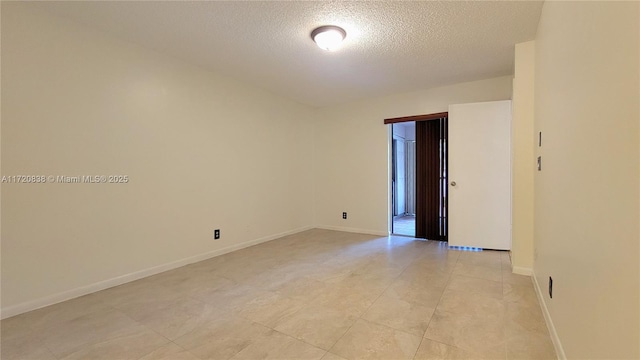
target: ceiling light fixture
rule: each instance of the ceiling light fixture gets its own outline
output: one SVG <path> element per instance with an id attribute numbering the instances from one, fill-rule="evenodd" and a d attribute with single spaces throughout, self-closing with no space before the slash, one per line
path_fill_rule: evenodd
<path id="1" fill-rule="evenodd" d="M 331 25 L 323 26 L 314 29 L 311 33 L 311 37 L 321 49 L 332 51 L 336 50 L 340 47 L 342 42 L 346 36 L 346 31 L 340 27 Z"/>

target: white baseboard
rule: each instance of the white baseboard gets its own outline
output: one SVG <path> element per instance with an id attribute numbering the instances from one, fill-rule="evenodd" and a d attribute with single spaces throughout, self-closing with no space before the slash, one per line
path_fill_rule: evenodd
<path id="1" fill-rule="evenodd" d="M 532 276 L 533 272 L 531 268 L 521 267 L 516 266 L 512 266 L 512 272 L 515 274 L 523 275 L 528 276 Z"/>
<path id="2" fill-rule="evenodd" d="M 339 231 L 354 233 L 366 234 L 380 236 L 389 236 L 389 235 L 388 231 L 380 231 L 364 229 L 353 228 L 336 226 L 320 225 L 319 225 L 315 228 L 321 229 Z"/>
<path id="3" fill-rule="evenodd" d="M 556 352 L 557 358 L 560 360 L 566 360 L 567 358 L 556 330 L 547 307 L 540 286 L 534 273 L 531 277 L 533 282 L 535 291 L 543 313 L 550 335 L 552 341 Z"/>
<path id="4" fill-rule="evenodd" d="M 264 237 L 244 242 L 206 253 L 175 261 L 165 264 L 127 274 L 116 277 L 62 292 L 34 300 L 7 307 L 0 310 L 0 318 L 3 319 L 37 309 L 75 298 L 109 288 L 167 271 L 190 264 L 208 259 L 231 252 L 293 234 L 312 229 L 313 225 L 300 228 Z"/>

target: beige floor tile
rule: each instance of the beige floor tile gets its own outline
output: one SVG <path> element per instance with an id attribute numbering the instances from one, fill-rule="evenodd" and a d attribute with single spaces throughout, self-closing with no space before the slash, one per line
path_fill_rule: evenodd
<path id="1" fill-rule="evenodd" d="M 464 263 L 470 265 L 492 267 L 499 269 L 503 268 L 502 267 L 501 255 L 504 252 L 498 251 L 484 250 L 486 251 L 474 252 L 461 251 L 458 260 L 459 263 Z"/>
<path id="2" fill-rule="evenodd" d="M 413 335 L 384 326 L 372 323 L 362 319 L 357 321 L 341 339 L 331 348 L 331 352 L 350 360 L 359 359 L 412 359 L 416 352 L 421 341 L 420 337 Z"/>
<path id="3" fill-rule="evenodd" d="M 508 269 L 504 269 L 502 270 L 503 278 L 503 282 L 506 284 L 519 285 L 524 286 L 528 286 L 532 284 L 532 280 L 530 276 L 521 275 L 512 273 L 511 269 L 510 268 Z"/>
<path id="4" fill-rule="evenodd" d="M 364 275 L 383 275 L 389 278 L 397 277 L 414 259 L 414 257 L 410 252 L 405 255 L 397 253 L 396 254 L 390 253 L 380 253 L 382 254 L 375 255 L 369 258 L 367 262 L 354 269 L 354 273 Z"/>
<path id="5" fill-rule="evenodd" d="M 225 286 L 211 291 L 207 291 L 194 297 L 194 299 L 211 304 L 216 307 L 227 309 L 230 311 L 234 311 L 240 308 L 252 300 L 262 295 L 267 294 L 267 291 L 250 286 L 245 285 L 241 283 L 234 283 L 233 285 Z"/>
<path id="6" fill-rule="evenodd" d="M 448 289 L 445 290 L 437 308 L 440 311 L 458 314 L 481 317 L 490 317 L 494 319 L 501 319 L 505 316 L 506 307 L 505 302 L 481 293 L 459 291 Z"/>
<path id="7" fill-rule="evenodd" d="M 435 308 L 428 307 L 421 304 L 408 302 L 399 298 L 387 296 L 381 296 L 376 301 L 363 316 L 362 318 L 375 323 L 383 325 L 421 337 L 424 335 Z"/>
<path id="8" fill-rule="evenodd" d="M 403 272 L 403 268 L 391 267 L 387 267 L 386 265 L 382 265 L 376 270 L 372 269 L 366 270 L 362 270 L 362 268 L 357 269 L 340 283 L 342 286 L 349 286 L 374 293 L 378 295 L 383 291 Z M 368 265 L 363 268 L 367 268 L 370 265 Z"/>
<path id="9" fill-rule="evenodd" d="M 424 260 L 424 259 L 419 262 L 414 262 L 407 266 L 401 277 L 405 277 L 413 275 L 413 278 L 419 278 L 424 276 L 435 277 L 443 277 L 448 280 L 449 277 L 454 270 L 456 265 L 455 261 L 448 262 L 444 262 L 439 260 Z"/>
<path id="10" fill-rule="evenodd" d="M 131 360 L 138 359 L 161 346 L 165 345 L 169 343 L 167 339 L 148 329 L 144 329 L 132 334 L 117 337 L 98 343 L 84 347 L 60 359 L 67 360 L 78 360 L 82 359 L 103 360 L 110 360 L 114 359 L 125 360 Z"/>
<path id="11" fill-rule="evenodd" d="M 115 308 L 134 320 L 139 321 L 146 320 L 154 317 L 158 314 L 164 313 L 165 309 L 175 308 L 186 302 L 195 301 L 185 296 L 159 296 L 155 297 L 152 295 L 147 296 L 146 294 L 139 298 L 126 303 L 118 304 Z"/>
<path id="12" fill-rule="evenodd" d="M 304 307 L 307 303 L 301 300 L 297 300 L 286 297 L 278 293 L 272 292 L 268 292 L 253 299 L 238 309 L 238 314 L 246 318 L 255 322 L 266 326 L 272 328 L 283 318 L 296 312 Z"/>
<path id="13" fill-rule="evenodd" d="M 42 337 L 31 333 L 23 333 L 19 335 L 12 334 L 6 336 L 3 331 L 0 346 L 0 352 L 2 360 L 22 360 L 26 359 L 35 360 L 52 360 L 56 359 L 52 352 L 45 345 Z"/>
<path id="14" fill-rule="evenodd" d="M 282 295 L 295 300 L 310 302 L 328 290 L 329 286 L 325 283 L 309 277 L 301 277 L 283 284 L 277 287 L 272 288 L 272 290 Z"/>
<path id="15" fill-rule="evenodd" d="M 258 339 L 259 337 L 272 331 L 271 329 L 237 316 L 230 315 L 216 319 L 206 324 L 200 326 L 174 341 L 178 345 L 182 347 L 200 359 L 229 359 Z"/>
<path id="16" fill-rule="evenodd" d="M 455 275 L 460 275 L 478 278 L 485 279 L 498 282 L 502 282 L 502 270 L 498 267 L 494 267 L 474 265 L 467 264 L 462 262 L 458 262 L 455 267 L 453 273 Z"/>
<path id="17" fill-rule="evenodd" d="M 330 352 L 327 352 L 322 358 L 321 360 L 348 360 L 340 356 L 334 354 Z"/>
<path id="18" fill-rule="evenodd" d="M 542 334 L 535 332 L 519 331 L 516 333 L 510 333 L 507 340 L 507 359 L 544 359 L 555 360 L 557 358 L 553 344 L 547 334 Z"/>
<path id="19" fill-rule="evenodd" d="M 548 329 L 544 317 L 540 308 L 535 306 L 528 306 L 518 303 L 514 303 L 506 302 L 506 325 L 507 337 L 511 333 L 522 331 L 528 331 L 538 333 L 549 337 Z"/>
<path id="20" fill-rule="evenodd" d="M 421 304 L 427 307 L 435 308 L 440 300 L 440 299 L 445 288 L 443 285 L 429 285 L 424 283 L 401 279 L 403 280 L 397 280 L 388 287 L 382 295 L 386 296 L 398 298 L 408 302 L 417 303 Z"/>
<path id="21" fill-rule="evenodd" d="M 139 280 L 135 282 L 108 289 L 98 293 L 105 303 L 128 314 L 134 314 L 148 312 L 161 309 L 178 300 L 186 297 L 184 294 L 171 287 L 166 287 L 150 281 Z"/>
<path id="22" fill-rule="evenodd" d="M 505 266 L 511 267 L 511 255 L 510 251 L 501 251 L 500 253 L 500 257 L 503 268 L 505 268 Z"/>
<path id="23" fill-rule="evenodd" d="M 236 360 L 240 360 L 271 359 L 275 360 L 288 359 L 301 359 L 318 360 L 323 357 L 326 351 L 300 341 L 276 331 L 272 331 L 262 336 L 254 342 L 242 350 L 231 359 Z"/>
<path id="24" fill-rule="evenodd" d="M 147 312 L 142 316 L 133 318 L 142 324 L 157 332 L 163 336 L 170 340 L 174 340 L 190 332 L 198 327 L 223 316 L 227 312 L 213 306 L 213 305 L 190 299 L 182 299 L 170 305 L 152 312 Z"/>
<path id="25" fill-rule="evenodd" d="M 315 306 L 329 307 L 340 311 L 350 316 L 360 317 L 374 302 L 382 293 L 384 289 L 375 286 L 369 287 L 365 284 L 336 284 L 326 291 L 318 295 L 311 303 Z"/>
<path id="26" fill-rule="evenodd" d="M 354 269 L 346 260 L 344 264 L 336 263 L 336 259 L 331 259 L 319 265 L 319 269 L 315 272 L 308 275 L 310 277 L 316 280 L 324 282 L 328 284 L 333 284 L 338 283 L 346 278 L 353 273 Z"/>
<path id="27" fill-rule="evenodd" d="M 449 249 L 447 243 L 435 242 L 432 241 L 423 253 L 421 258 L 434 258 L 441 259 L 449 261 L 457 262 L 459 258 L 462 251 L 454 251 Z"/>
<path id="28" fill-rule="evenodd" d="M 345 297 L 349 297 L 355 299 L 361 299 L 367 303 L 366 307 L 360 311 L 360 314 L 374 302 L 389 286 L 392 282 L 392 280 L 375 277 L 367 277 L 364 275 L 352 274 L 339 283 L 335 284 L 332 288 L 321 294 L 316 298 L 322 298 L 326 295 L 332 296 Z"/>
<path id="29" fill-rule="evenodd" d="M 35 311 L 27 313 L 4 319 L 0 321 L 0 340 L 4 341 L 13 338 L 13 337 L 20 338 L 31 335 L 33 331 L 32 326 L 34 323 L 35 318 L 33 315 Z"/>
<path id="30" fill-rule="evenodd" d="M 395 281 L 406 281 L 426 287 L 439 287 L 444 289 L 449 281 L 451 276 L 451 272 L 435 272 L 425 270 L 423 266 L 415 267 L 415 265 L 411 265 L 405 269 L 405 270 Z"/>
<path id="31" fill-rule="evenodd" d="M 206 285 L 206 279 L 214 283 L 213 278 L 220 278 L 221 268 L 224 262 L 224 257 L 218 257 L 185 266 L 162 273 L 146 278 L 150 285 L 168 288 L 177 289 L 184 292 L 184 289 L 190 288 L 192 284 L 201 286 Z"/>
<path id="32" fill-rule="evenodd" d="M 531 307 L 539 307 L 538 302 L 537 296 L 534 289 L 532 284 L 526 285 L 520 285 L 504 284 L 503 289 L 504 299 L 508 302 L 517 303 Z"/>
<path id="33" fill-rule="evenodd" d="M 19 316 L 18 318 L 23 318 L 25 323 L 34 331 L 41 331 L 49 328 L 56 327 L 64 323 L 95 313 L 112 310 L 112 307 L 106 303 L 98 293 L 94 293 L 42 308 Z"/>
<path id="34" fill-rule="evenodd" d="M 244 254 L 242 257 L 229 261 L 219 270 L 219 274 L 223 277 L 231 280 L 249 285 L 253 279 L 264 275 L 264 274 L 273 264 L 269 263 L 264 260 L 257 259 L 248 254 Z"/>
<path id="35" fill-rule="evenodd" d="M 291 282 L 293 282 L 304 276 L 295 271 L 295 267 L 292 268 L 288 267 L 279 267 L 281 266 L 265 269 L 260 273 L 248 279 L 243 280 L 243 284 L 252 286 L 260 289 L 273 291 Z"/>
<path id="36" fill-rule="evenodd" d="M 414 358 L 416 360 L 455 360 L 472 359 L 473 355 L 459 348 L 434 341 L 425 338 L 423 339 L 417 352 Z"/>
<path id="37" fill-rule="evenodd" d="M 446 312 L 436 309 L 428 328 L 424 337 L 428 339 L 433 340 L 460 348 L 473 353 L 478 356 L 492 358 L 504 358 L 505 354 L 505 334 L 504 321 L 501 319 L 496 319 L 489 317 L 472 316 L 467 314 L 458 314 Z"/>
<path id="38" fill-rule="evenodd" d="M 323 305 L 311 304 L 293 314 L 286 316 L 277 323 L 274 329 L 288 335 L 325 350 L 329 350 L 335 343 L 353 324 L 357 320 L 356 316 L 350 315 L 347 311 Z"/>
<path id="39" fill-rule="evenodd" d="M 471 293 L 477 293 L 496 298 L 496 299 L 501 300 L 503 299 L 503 295 L 502 282 L 494 281 L 459 275 L 453 275 L 450 280 L 447 286 L 447 289 Z"/>
<path id="40" fill-rule="evenodd" d="M 148 354 L 140 358 L 140 360 L 198 360 L 198 358 L 181 347 L 173 343 L 168 344 L 160 347 Z"/>
<path id="41" fill-rule="evenodd" d="M 235 282 L 229 279 L 220 276 L 210 275 L 211 274 L 196 273 L 172 287 L 176 289 L 181 294 L 196 298 L 204 296 L 219 289 L 231 287 L 235 285 Z"/>
<path id="42" fill-rule="evenodd" d="M 450 250 L 445 242 L 416 240 L 405 237 L 383 237 L 315 229 L 254 246 L 31 312 L 1 321 L 2 359 L 106 358 L 184 359 L 275 358 L 322 358 L 332 360 L 367 358 L 448 358 L 464 357 L 475 358 L 548 358 L 553 349 L 530 277 L 512 274 L 509 253 L 494 251 L 471 252 Z"/>
<path id="43" fill-rule="evenodd" d="M 55 356 L 62 358 L 82 349 L 98 344 L 107 342 L 111 340 L 147 333 L 148 329 L 117 310 L 104 310 L 79 317 L 59 324 L 42 331 L 43 338 L 44 343 Z"/>
<path id="44" fill-rule="evenodd" d="M 328 254 L 314 254 L 312 255 L 293 255 L 296 259 L 290 259 L 288 263 L 282 264 L 279 269 L 284 272 L 296 274 L 298 276 L 292 280 L 295 280 L 302 278 L 313 278 L 325 270 L 319 265 L 329 260 Z M 288 251 L 287 248 L 281 251 Z M 273 287 L 269 290 L 275 290 Z"/>

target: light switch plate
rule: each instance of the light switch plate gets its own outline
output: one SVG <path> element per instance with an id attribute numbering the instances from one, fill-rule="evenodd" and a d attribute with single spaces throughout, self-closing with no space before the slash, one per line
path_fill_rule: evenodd
<path id="1" fill-rule="evenodd" d="M 541 156 L 538 156 L 537 161 L 537 165 L 538 171 L 541 171 Z"/>

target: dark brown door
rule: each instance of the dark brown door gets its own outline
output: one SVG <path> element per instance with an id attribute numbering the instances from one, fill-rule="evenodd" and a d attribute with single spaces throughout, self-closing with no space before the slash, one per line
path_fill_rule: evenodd
<path id="1" fill-rule="evenodd" d="M 416 237 L 432 240 L 447 240 L 447 198 L 446 194 L 447 186 L 446 172 L 447 164 L 447 117 L 432 120 L 416 121 Z"/>

